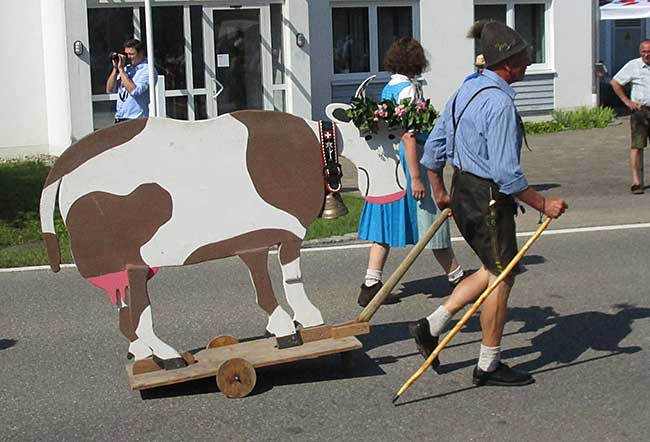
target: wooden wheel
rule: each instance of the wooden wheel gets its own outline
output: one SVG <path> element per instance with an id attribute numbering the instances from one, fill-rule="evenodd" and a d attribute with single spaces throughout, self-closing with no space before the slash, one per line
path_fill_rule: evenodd
<path id="1" fill-rule="evenodd" d="M 216 379 L 219 390 L 229 398 L 241 398 L 247 396 L 253 389 L 256 383 L 256 373 L 254 368 L 247 360 L 240 358 L 232 358 L 223 363 L 219 369 Z"/>
<path id="2" fill-rule="evenodd" d="M 239 343 L 239 340 L 231 336 L 225 335 L 221 336 L 218 336 L 213 339 L 207 344 L 206 349 L 215 348 L 231 345 Z"/>

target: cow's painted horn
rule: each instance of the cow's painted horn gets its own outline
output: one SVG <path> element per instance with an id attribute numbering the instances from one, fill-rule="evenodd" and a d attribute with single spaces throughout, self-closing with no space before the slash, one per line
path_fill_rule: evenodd
<path id="1" fill-rule="evenodd" d="M 372 75 L 366 79 L 360 84 L 355 93 L 354 98 L 360 98 L 365 97 L 365 91 L 370 82 L 376 77 L 376 75 Z"/>

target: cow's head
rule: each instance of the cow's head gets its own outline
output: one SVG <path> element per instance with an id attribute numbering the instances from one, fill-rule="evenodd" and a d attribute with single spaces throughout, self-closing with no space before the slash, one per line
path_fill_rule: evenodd
<path id="1" fill-rule="evenodd" d="M 339 103 L 331 103 L 326 108 L 326 116 L 338 126 L 340 139 L 339 144 L 340 154 L 354 163 L 358 170 L 358 183 L 361 193 L 365 196 L 382 196 L 386 194 L 393 194 L 405 188 L 405 177 L 399 159 L 399 144 L 403 130 L 399 128 L 389 129 L 384 125 L 380 125 L 379 133 L 362 133 L 347 116 L 346 111 L 351 105 Z"/>

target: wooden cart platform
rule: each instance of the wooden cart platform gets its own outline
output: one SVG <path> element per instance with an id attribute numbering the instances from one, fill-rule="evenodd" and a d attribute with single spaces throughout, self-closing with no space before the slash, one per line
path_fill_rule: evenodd
<path id="1" fill-rule="evenodd" d="M 302 345 L 278 350 L 276 337 L 264 338 L 239 343 L 235 338 L 224 336 L 213 339 L 206 348 L 193 355 L 186 353 L 182 354 L 189 366 L 173 370 L 162 370 L 151 358 L 128 364 L 127 369 L 129 384 L 132 389 L 141 390 L 180 383 L 212 376 L 216 376 L 219 389 L 229 397 L 243 397 L 251 392 L 256 382 L 255 368 L 276 365 L 350 351 L 362 348 L 362 344 L 355 336 L 369 333 L 369 323 L 345 323 L 337 326 L 323 326 L 301 330 Z"/>

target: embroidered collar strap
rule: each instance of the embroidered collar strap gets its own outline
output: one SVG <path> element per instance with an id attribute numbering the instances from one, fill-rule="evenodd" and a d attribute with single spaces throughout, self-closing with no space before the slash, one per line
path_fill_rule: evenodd
<path id="1" fill-rule="evenodd" d="M 336 124 L 324 121 L 318 121 L 321 150 L 321 154 L 323 162 L 323 174 L 326 188 L 331 192 L 338 192 L 342 189 L 341 179 L 343 175 L 341 166 L 339 162 Z"/>

